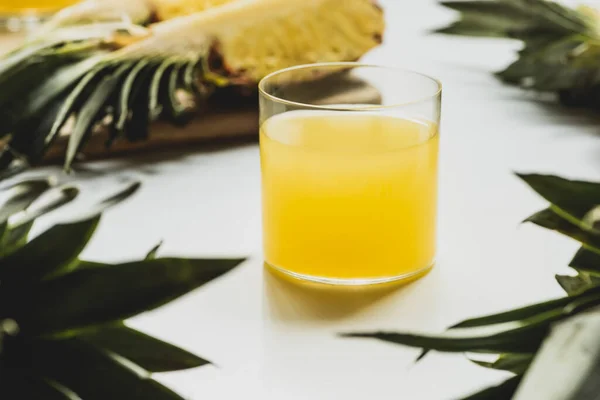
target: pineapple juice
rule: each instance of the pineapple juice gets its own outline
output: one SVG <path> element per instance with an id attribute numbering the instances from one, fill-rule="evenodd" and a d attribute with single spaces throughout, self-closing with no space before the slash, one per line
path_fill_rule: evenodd
<path id="1" fill-rule="evenodd" d="M 0 0 L 0 13 L 5 13 L 16 14 L 27 11 L 46 12 L 52 12 L 79 2 L 81 0 Z"/>
<path id="2" fill-rule="evenodd" d="M 337 113 L 306 111 L 293 111 L 270 118 L 261 125 L 261 146 L 264 246 L 265 261 L 272 266 L 308 278 L 351 280 L 401 278 L 427 270 L 434 263 L 436 240 L 438 126 L 429 122 L 353 112 Z"/>

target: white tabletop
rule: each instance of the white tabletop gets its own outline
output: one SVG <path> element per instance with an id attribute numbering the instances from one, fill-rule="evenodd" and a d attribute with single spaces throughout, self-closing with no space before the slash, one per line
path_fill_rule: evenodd
<path id="1" fill-rule="evenodd" d="M 145 183 L 137 196 L 107 213 L 93 242 L 84 252 L 87 258 L 105 261 L 123 260 L 142 256 L 162 238 L 165 242 L 161 255 L 210 256 L 247 255 L 250 259 L 234 272 L 168 306 L 135 319 L 131 324 L 200 354 L 219 365 L 157 377 L 190 399 L 344 399 L 398 399 L 441 400 L 454 398 L 501 379 L 503 375 L 474 366 L 459 355 L 432 354 L 422 362 L 413 366 L 416 350 L 374 341 L 336 338 L 338 332 L 390 329 L 436 332 L 458 320 L 561 295 L 552 274 L 566 266 L 578 245 L 567 239 L 532 226 L 519 226 L 520 221 L 546 204 L 513 175 L 513 171 L 558 173 L 568 177 L 596 179 L 600 160 L 600 127 L 592 118 L 535 101 L 536 96 L 501 84 L 490 74 L 510 62 L 518 43 L 481 39 L 466 39 L 426 34 L 426 30 L 452 20 L 452 13 L 428 0 L 382 0 L 389 21 L 384 45 L 365 57 L 366 61 L 415 69 L 439 78 L 444 83 L 441 161 L 440 250 L 438 267 L 425 279 L 399 290 L 358 294 L 308 290 L 282 282 L 263 271 L 261 253 L 259 152 L 256 144 L 212 152 L 198 153 L 147 163 L 95 163 L 92 168 L 110 167 L 124 176 L 138 177 Z"/>

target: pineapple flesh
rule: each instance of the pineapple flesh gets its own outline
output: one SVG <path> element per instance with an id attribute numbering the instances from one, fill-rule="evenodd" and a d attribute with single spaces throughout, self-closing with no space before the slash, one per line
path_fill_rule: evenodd
<path id="1" fill-rule="evenodd" d="M 207 9 L 223 5 L 238 0 L 153 0 L 152 4 L 158 20 L 162 21 L 207 10 Z"/>
<path id="2" fill-rule="evenodd" d="M 228 75 L 244 78 L 247 82 L 256 82 L 268 74 L 277 70 L 301 64 L 324 62 L 355 61 L 381 42 L 385 25 L 382 9 L 372 0 L 345 0 L 342 8 L 339 0 L 240 0 L 226 2 L 222 5 L 197 13 L 162 22 L 151 27 L 154 37 L 124 51 L 137 52 L 144 49 L 149 52 L 159 45 L 165 52 L 185 53 L 195 47 L 209 46 L 216 51 Z M 197 7 L 218 3 L 214 2 L 198 2 Z"/>

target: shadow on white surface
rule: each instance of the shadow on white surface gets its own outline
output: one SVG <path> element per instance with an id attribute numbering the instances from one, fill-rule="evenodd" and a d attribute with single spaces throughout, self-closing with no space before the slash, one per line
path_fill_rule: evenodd
<path id="1" fill-rule="evenodd" d="M 349 317 L 369 307 L 400 290 L 408 289 L 406 283 L 398 283 L 368 286 L 337 286 L 313 283 L 294 279 L 272 269 L 265 264 L 264 283 L 264 294 L 269 315 L 272 320 L 284 322 L 288 321 L 314 319 L 337 320 Z"/>

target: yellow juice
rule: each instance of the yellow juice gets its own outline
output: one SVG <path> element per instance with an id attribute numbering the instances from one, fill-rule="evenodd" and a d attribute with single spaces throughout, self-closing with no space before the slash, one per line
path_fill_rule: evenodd
<path id="1" fill-rule="evenodd" d="M 27 11 L 49 12 L 56 11 L 60 9 L 75 4 L 81 0 L 0 0 L 0 13 L 19 13 Z"/>
<path id="2" fill-rule="evenodd" d="M 351 112 L 343 113 L 293 111 L 268 119 L 261 127 L 261 162 L 262 166 L 264 250 L 266 262 L 270 265 L 292 273 L 329 280 L 379 280 L 402 278 L 427 270 L 434 263 L 436 244 L 438 126 L 431 122 Z"/>

